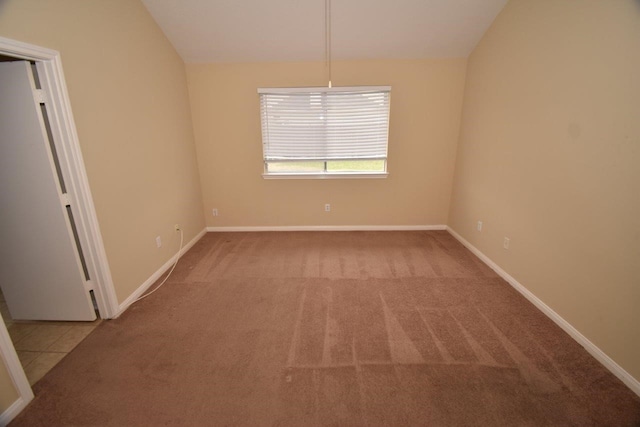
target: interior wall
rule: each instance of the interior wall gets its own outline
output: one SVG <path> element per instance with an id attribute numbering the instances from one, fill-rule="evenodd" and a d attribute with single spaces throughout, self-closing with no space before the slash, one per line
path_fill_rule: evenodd
<path id="1" fill-rule="evenodd" d="M 640 381 L 640 262 L 640 83 L 640 1 L 558 0 L 510 0 L 469 58 L 463 113 L 450 216 L 451 227 L 520 282 L 627 371 Z M 502 248 L 504 236 L 511 238 L 509 251 Z M 484 221 L 481 233 L 475 229 L 478 220 Z"/>
<path id="2" fill-rule="evenodd" d="M 389 177 L 384 179 L 263 180 L 262 144 L 257 87 L 327 86 L 326 69 L 323 62 L 280 63 L 187 64 L 188 81 L 203 196 L 206 224 L 213 227 L 240 226 L 406 225 L 446 225 L 448 212 L 465 74 L 466 59 L 440 59 L 436 60 L 405 60 L 333 62 L 333 86 L 372 85 L 392 85 L 388 165 Z M 331 213 L 324 212 L 325 203 L 331 203 Z M 219 216 L 212 217 L 212 208 L 218 208 Z"/>
<path id="3" fill-rule="evenodd" d="M 99 1 L 67 0 L 46 1 L 34 0 L 2 0 L 0 4 L 0 36 L 61 51 L 61 58 L 85 164 L 118 300 L 122 302 L 178 251 L 179 235 L 174 230 L 174 223 L 180 223 L 185 231 L 185 242 L 191 241 L 204 227 L 201 197 L 193 137 L 184 64 L 142 4 L 138 1 L 122 0 Z M 155 238 L 160 235 L 164 246 L 156 249 Z M 13 387 L 0 377 L 0 388 Z M 0 412 L 6 409 L 3 399 Z"/>

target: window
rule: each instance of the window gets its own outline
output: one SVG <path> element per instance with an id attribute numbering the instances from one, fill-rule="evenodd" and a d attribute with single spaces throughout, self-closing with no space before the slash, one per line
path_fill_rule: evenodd
<path id="1" fill-rule="evenodd" d="M 300 88 L 258 89 L 260 97 L 265 178 L 301 177 L 316 178 L 357 177 L 386 177 L 390 95 L 390 87 L 342 87 L 338 88 Z"/>

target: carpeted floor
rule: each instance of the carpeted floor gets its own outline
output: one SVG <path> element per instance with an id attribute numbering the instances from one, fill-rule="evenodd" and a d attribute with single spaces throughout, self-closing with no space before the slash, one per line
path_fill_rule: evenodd
<path id="1" fill-rule="evenodd" d="M 164 288 L 136 304 L 118 319 L 104 322 L 36 386 L 34 400 L 11 426 L 417 426 L 640 426 L 640 399 L 595 360 L 588 353 L 445 231 L 441 232 L 339 232 L 209 233 L 185 255 Z"/>

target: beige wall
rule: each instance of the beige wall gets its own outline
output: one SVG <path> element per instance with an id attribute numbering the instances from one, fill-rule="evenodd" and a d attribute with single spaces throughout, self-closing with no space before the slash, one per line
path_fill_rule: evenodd
<path id="1" fill-rule="evenodd" d="M 121 303 L 176 252 L 179 240 L 173 228 L 174 223 L 181 223 L 185 230 L 185 242 L 191 240 L 204 226 L 184 66 L 180 58 L 140 2 L 128 0 L 93 1 L 77 0 L 40 1 L 36 0 L 0 0 L 0 36 L 11 38 L 60 51 L 80 142 L 118 299 Z M 157 250 L 154 238 L 159 234 L 165 244 Z M 0 377 L 0 388 L 12 387 Z"/>
<path id="2" fill-rule="evenodd" d="M 436 60 L 407 60 L 336 62 L 333 66 L 333 86 L 364 85 L 392 85 L 388 170 L 391 175 L 386 179 L 314 180 L 263 180 L 262 149 L 257 87 L 326 86 L 324 63 L 187 64 L 189 89 L 207 226 L 375 225 L 434 225 L 447 223 L 448 210 L 465 75 L 466 59 L 440 59 Z M 325 203 L 331 203 L 332 211 L 326 214 L 323 209 Z M 218 208 L 220 216 L 213 218 L 211 208 Z"/>
<path id="3" fill-rule="evenodd" d="M 640 1 L 561 0 L 511 0 L 469 58 L 463 114 L 450 219 L 451 227 L 502 267 L 631 374 L 640 381 L 640 66 Z M 501 248 L 504 236 L 511 237 L 511 250 Z M 474 231 L 477 220 L 485 221 L 482 232 Z"/>

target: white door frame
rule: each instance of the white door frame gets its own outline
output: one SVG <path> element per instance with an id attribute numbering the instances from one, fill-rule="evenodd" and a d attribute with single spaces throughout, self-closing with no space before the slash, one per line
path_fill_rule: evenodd
<path id="1" fill-rule="evenodd" d="M 65 81 L 60 55 L 58 51 L 40 47 L 9 39 L 0 36 L 0 54 L 36 62 L 42 87 L 47 103 L 47 110 L 61 167 L 71 204 L 74 208 L 74 216 L 81 245 L 91 280 L 91 284 L 101 317 L 112 318 L 117 315 L 119 307 L 90 190 Z M 0 415 L 0 426 L 14 417 L 32 400 L 34 396 L 7 330 L 5 323 L 0 321 L 0 353 L 20 398 L 8 409 Z"/>

